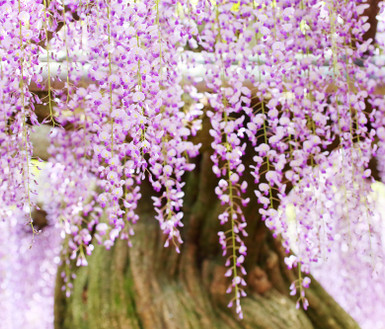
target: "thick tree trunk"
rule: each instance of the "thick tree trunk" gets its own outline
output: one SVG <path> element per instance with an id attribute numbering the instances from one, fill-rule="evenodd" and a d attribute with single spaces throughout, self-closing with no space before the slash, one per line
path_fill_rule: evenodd
<path id="1" fill-rule="evenodd" d="M 195 172 L 190 174 L 186 185 L 184 244 L 179 255 L 171 248 L 163 249 L 163 238 L 155 221 L 150 199 L 151 191 L 143 189 L 144 196 L 139 208 L 140 221 L 135 227 L 136 234 L 133 238 L 133 247 L 127 248 L 125 241 L 120 241 L 109 251 L 98 245 L 89 259 L 89 267 L 78 268 L 72 296 L 67 299 L 60 290 L 62 283 L 58 275 L 55 305 L 55 329 L 108 329 L 119 328 L 169 329 L 224 328 L 309 329 L 313 328 L 326 329 L 360 328 L 314 280 L 307 291 L 310 307 L 306 312 L 295 308 L 295 298 L 289 296 L 289 285 L 296 277 L 296 273 L 287 269 L 283 261 L 285 254 L 278 240 L 273 239 L 260 219 L 256 205 L 250 205 L 245 211 L 249 226 L 247 270 L 248 296 L 242 300 L 244 320 L 239 320 L 234 312 L 226 307 L 231 297 L 224 292 L 230 282 L 224 277 L 225 269 L 218 242 L 217 232 L 219 228 L 217 217 L 221 209 L 214 193 L 216 178 L 211 172 L 211 165 L 208 152 L 203 152 Z"/>

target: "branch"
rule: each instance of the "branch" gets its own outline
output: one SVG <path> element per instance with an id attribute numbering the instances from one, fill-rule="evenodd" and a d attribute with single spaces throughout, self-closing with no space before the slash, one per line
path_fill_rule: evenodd
<path id="1" fill-rule="evenodd" d="M 375 38 L 377 30 L 378 21 L 376 17 L 379 12 L 379 8 L 378 3 L 383 0 L 368 0 L 369 7 L 365 10 L 362 16 L 367 16 L 368 18 L 367 22 L 371 25 L 370 26 L 369 30 L 363 35 L 363 41 L 368 41 L 366 40 L 372 39 L 371 44 L 375 44 Z"/>
<path id="2" fill-rule="evenodd" d="M 43 39 L 37 44 L 43 48 L 46 48 L 46 46 L 54 36 L 55 35 L 65 26 L 65 22 L 63 21 L 59 21 L 54 31 L 49 31 L 47 32 L 48 36 L 48 39 Z M 72 4 L 64 6 L 64 10 L 65 14 L 70 13 L 70 14 L 72 21 L 79 21 L 81 18 L 78 12 L 78 7 Z M 89 0 L 89 1 L 86 6 L 88 8 L 87 12 L 83 11 L 81 12 L 86 14 L 86 15 L 90 14 L 91 10 L 91 8 L 95 6 L 95 0 Z M 46 0 L 47 2 L 47 8 L 49 8 L 52 0 Z M 50 16 L 54 16 L 54 14 L 52 10 L 50 10 Z"/>

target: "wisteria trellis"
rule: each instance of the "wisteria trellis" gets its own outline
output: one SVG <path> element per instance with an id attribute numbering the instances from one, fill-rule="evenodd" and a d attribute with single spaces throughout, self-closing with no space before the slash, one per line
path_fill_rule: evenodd
<path id="1" fill-rule="evenodd" d="M 383 81 L 382 63 L 372 60 L 375 49 L 371 40 L 363 41 L 363 35 L 370 27 L 362 13 L 368 5 L 364 1 L 308 0 L 221 1 L 146 0 L 140 1 L 104 0 L 84 1 L 76 0 L 0 1 L 0 112 L 1 216 L 6 221 L 8 207 L 17 207 L 25 213 L 28 222 L 34 202 L 30 164 L 33 151 L 29 133 L 39 124 L 34 108 L 37 103 L 47 103 L 50 113 L 43 123 L 53 125 L 50 148 L 52 167 L 52 199 L 47 210 L 49 219 L 61 219 L 64 231 L 70 238 L 67 246 L 78 265 L 87 265 L 86 255 L 92 254 L 92 230 L 97 241 L 110 248 L 118 238 L 130 240 L 138 217 L 136 211 L 142 181 L 148 178 L 154 190 L 153 203 L 160 226 L 165 235 L 165 246 L 174 245 L 179 252 L 183 222 L 184 173 L 195 168 L 188 160 L 199 154 L 200 145 L 194 145 L 190 138 L 200 131 L 202 118 L 207 115 L 211 124 L 212 169 L 218 178 L 216 193 L 224 207 L 219 219 L 224 229 L 217 233 L 231 280 L 228 290 L 237 313 L 242 317 L 240 299 L 245 293 L 246 223 L 242 210 L 250 201 L 261 204 L 260 213 L 268 228 L 281 237 L 288 252 L 291 248 L 287 212 L 276 210 L 279 202 L 284 207 L 290 201 L 296 206 L 296 254 L 287 258 L 288 267 L 299 267 L 300 278 L 292 286 L 291 293 L 299 292 L 298 305 L 308 306 L 304 291 L 311 281 L 307 276 L 311 264 L 322 256 L 336 233 L 353 240 L 366 233 L 369 252 L 376 251 L 379 258 L 383 252 L 381 239 L 365 214 L 371 212 L 371 199 L 365 198 L 359 177 L 372 178 L 368 166 L 370 158 L 383 153 L 385 136 L 384 121 L 385 101 L 375 90 Z M 204 63 L 203 82 L 207 91 L 199 92 L 196 87 L 201 78 L 182 73 L 194 71 L 198 54 Z M 343 167 L 329 176 L 323 175 L 338 165 L 330 151 L 335 142 Z M 33 84 L 48 91 L 47 97 L 41 100 L 29 87 Z M 243 164 L 247 145 L 253 149 L 253 166 Z M 291 185 L 302 192 L 300 199 L 290 200 L 287 193 Z M 244 171 L 250 171 L 255 180 L 251 187 L 243 177 Z M 350 221 L 339 209 L 349 203 Z M 63 88 L 54 88 L 53 83 L 64 75 Z M 255 191 L 255 200 L 244 197 L 247 188 Z M 343 188 L 346 193 L 335 199 L 336 187 Z M 56 72 L 51 70 L 54 61 L 63 63 Z M 186 93 L 194 101 L 186 105 L 183 97 Z M 315 192 L 322 190 L 323 199 L 315 198 Z M 70 294 L 70 282 L 66 275 L 67 289 Z M 106 214 L 107 221 L 101 221 L 102 213 Z"/>

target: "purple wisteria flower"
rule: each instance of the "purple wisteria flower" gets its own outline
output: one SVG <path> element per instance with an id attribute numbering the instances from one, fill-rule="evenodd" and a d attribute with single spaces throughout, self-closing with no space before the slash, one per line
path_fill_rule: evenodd
<path id="1" fill-rule="evenodd" d="M 59 223 L 67 242 L 63 254 L 69 254 L 63 276 L 65 294 L 70 295 L 72 286 L 69 265 L 86 266 L 97 242 L 110 250 L 119 238 L 131 245 L 144 182 L 151 184 L 155 219 L 164 235 L 163 244 L 182 252 L 182 234 L 186 173 L 196 168 L 190 160 L 198 155 L 202 145 L 192 143 L 206 121 L 209 142 L 202 148 L 209 153 L 217 183 L 214 191 L 220 205 L 218 237 L 228 280 L 229 304 L 242 319 L 241 297 L 246 297 L 247 287 L 246 258 L 251 246 L 245 209 L 251 204 L 258 205 L 254 220 L 262 219 L 275 238 L 279 237 L 288 253 L 284 263 L 299 274 L 290 287 L 290 295 L 297 295 L 297 307 L 309 308 L 305 292 L 311 283 L 309 274 L 314 265 L 329 257 L 353 272 L 358 272 L 358 263 L 345 264 L 333 251 L 337 250 L 347 257 L 362 254 L 361 262 L 369 265 L 370 254 L 378 271 L 372 282 L 383 291 L 380 278 L 383 273 L 383 237 L 379 231 L 382 223 L 375 211 L 375 202 L 369 182 L 374 174 L 369 166 L 372 157 L 377 156 L 379 177 L 384 180 L 385 169 L 381 158 L 385 153 L 385 100 L 377 91 L 384 82 L 383 59 L 370 59 L 371 55 L 384 50 L 384 40 L 377 40 L 379 51 L 364 36 L 371 26 L 363 15 L 367 5 L 365 1 L 299 0 L 227 1 L 148 0 L 136 1 L 113 0 L 96 2 L 11 0 L 0 2 L 0 177 L 1 223 L 9 234 L 11 252 L 20 251 L 25 239 L 19 221 L 29 224 L 33 238 L 36 233 L 30 214 L 36 205 L 34 175 L 31 166 L 35 156 L 30 137 L 35 127 L 41 124 L 51 125 L 49 154 L 47 200 L 44 210 L 50 223 Z M 334 289 L 342 289 L 344 274 L 336 275 Z M 45 105 L 50 113 L 44 118 L 34 109 Z M 11 209 L 22 217 L 7 221 Z M 17 255 L 19 262 L 25 262 L 24 252 Z M 21 267 L 11 260 L 15 270 Z M 370 289 L 362 284 L 362 291 Z"/>

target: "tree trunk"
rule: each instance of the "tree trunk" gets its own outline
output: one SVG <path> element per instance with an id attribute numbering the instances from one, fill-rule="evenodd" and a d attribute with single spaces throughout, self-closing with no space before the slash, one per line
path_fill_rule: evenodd
<path id="1" fill-rule="evenodd" d="M 178 255 L 173 248 L 163 248 L 164 239 L 155 221 L 150 198 L 151 190 L 144 185 L 142 191 L 143 198 L 138 208 L 140 220 L 135 226 L 136 235 L 132 239 L 133 247 L 129 248 L 125 241 L 120 241 L 109 251 L 98 245 L 89 259 L 89 266 L 77 269 L 72 296 L 67 299 L 61 291 L 62 281 L 58 275 L 55 302 L 55 329 L 115 329 L 142 328 L 147 329 L 248 328 L 285 329 L 335 329 L 359 327 L 325 291 L 313 280 L 307 294 L 310 304 L 308 311 L 295 308 L 296 297 L 289 296 L 289 284 L 298 277 L 295 272 L 287 269 L 283 261 L 285 254 L 278 240 L 273 238 L 260 219 L 257 206 L 251 202 L 245 213 L 249 225 L 248 252 L 246 267 L 247 271 L 248 297 L 241 299 L 245 319 L 239 320 L 233 309 L 228 309 L 227 305 L 231 297 L 225 293 L 230 280 L 224 277 L 225 267 L 218 241 L 217 231 L 220 227 L 217 217 L 221 208 L 213 191 L 218 179 L 211 173 L 211 164 L 208 151 L 202 151 L 195 171 L 187 176 L 183 234 L 184 242 Z"/>

